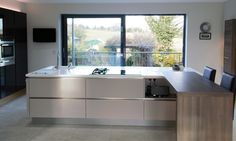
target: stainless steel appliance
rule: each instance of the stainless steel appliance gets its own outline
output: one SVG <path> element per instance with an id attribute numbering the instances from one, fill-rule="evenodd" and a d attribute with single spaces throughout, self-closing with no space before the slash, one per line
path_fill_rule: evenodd
<path id="1" fill-rule="evenodd" d="M 150 98 L 161 97 L 168 97 L 170 95 L 169 86 L 166 85 L 162 86 L 158 84 L 158 80 L 154 78 L 155 79 L 147 79 L 145 80 L 146 86 L 146 88 L 145 93 L 146 97 Z"/>
<path id="2" fill-rule="evenodd" d="M 15 64 L 15 45 L 14 41 L 4 41 L 0 40 L 0 67 L 3 66 L 12 65 L 10 64 Z"/>

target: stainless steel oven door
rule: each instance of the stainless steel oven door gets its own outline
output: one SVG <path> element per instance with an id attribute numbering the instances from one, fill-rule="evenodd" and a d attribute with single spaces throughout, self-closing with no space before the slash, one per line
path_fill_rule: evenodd
<path id="1" fill-rule="evenodd" d="M 10 65 L 15 64 L 15 48 L 14 41 L 0 41 L 0 67 Z"/>
<path id="2" fill-rule="evenodd" d="M 2 44 L 1 47 L 1 57 L 3 58 L 14 57 L 14 45 L 12 44 Z"/>
<path id="3" fill-rule="evenodd" d="M 1 53 L 1 57 L 2 59 L 13 58 L 15 55 L 14 46 L 14 42 L 7 41 L 9 42 L 3 42 L 0 44 L 1 50 L 0 48 Z"/>

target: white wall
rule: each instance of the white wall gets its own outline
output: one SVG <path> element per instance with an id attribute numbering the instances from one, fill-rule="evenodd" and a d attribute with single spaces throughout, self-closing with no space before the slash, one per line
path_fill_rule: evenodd
<path id="1" fill-rule="evenodd" d="M 236 19 L 236 7 L 235 9 L 236 4 L 236 0 L 230 0 L 225 3 L 224 12 L 224 18 L 227 20 L 232 19 Z"/>
<path id="2" fill-rule="evenodd" d="M 24 3 L 18 2 L 15 0 L 0 0 L 0 7 L 3 8 L 9 9 L 12 10 L 21 12 L 25 12 L 25 4 Z"/>
<path id="3" fill-rule="evenodd" d="M 224 3 L 216 3 L 212 4 L 208 3 L 199 3 L 195 4 L 191 3 L 184 4 L 28 4 L 26 5 L 28 21 L 28 54 L 29 72 L 45 66 L 52 65 L 56 65 L 56 52 L 61 43 L 60 34 L 60 15 L 63 14 L 172 14 L 174 13 L 187 14 L 187 26 L 186 47 L 187 45 L 186 54 L 187 66 L 196 69 L 201 73 L 205 65 L 207 65 L 217 69 L 217 80 L 219 80 L 219 75 L 222 71 L 223 57 L 223 11 Z M 49 43 L 32 43 L 32 27 L 57 27 L 57 42 L 48 44 Z M 199 40 L 199 34 L 200 30 L 199 27 L 201 23 L 206 21 L 210 22 L 212 26 L 212 40 L 207 41 Z"/>

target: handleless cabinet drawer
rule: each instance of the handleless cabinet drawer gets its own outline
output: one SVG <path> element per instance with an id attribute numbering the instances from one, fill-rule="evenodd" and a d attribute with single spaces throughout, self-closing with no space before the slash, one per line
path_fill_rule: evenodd
<path id="1" fill-rule="evenodd" d="M 142 120 L 143 118 L 143 101 L 139 100 L 87 100 L 86 103 L 87 114 L 87 118 L 109 119 L 127 119 Z"/>
<path id="2" fill-rule="evenodd" d="M 85 118 L 85 100 L 71 99 L 30 99 L 30 108 L 29 106 L 30 112 L 30 117 L 35 117 L 54 118 Z"/>
<path id="3" fill-rule="evenodd" d="M 172 121 L 176 121 L 176 101 L 152 101 L 146 100 L 144 103 L 144 119 L 147 120 L 153 120 Z"/>
<path id="4" fill-rule="evenodd" d="M 85 98 L 85 79 L 75 78 L 57 78 L 41 79 L 31 78 L 26 80 L 29 85 L 29 96 L 32 97 L 46 97 L 50 98 L 50 97 L 69 98 Z"/>
<path id="5" fill-rule="evenodd" d="M 86 82 L 86 97 L 89 98 L 108 98 L 106 97 L 115 98 L 144 98 L 144 79 L 109 79 L 97 78 L 95 79 L 87 79 Z"/>

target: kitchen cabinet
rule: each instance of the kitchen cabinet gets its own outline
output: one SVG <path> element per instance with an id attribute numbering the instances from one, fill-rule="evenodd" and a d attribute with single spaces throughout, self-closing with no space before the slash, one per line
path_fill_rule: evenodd
<path id="1" fill-rule="evenodd" d="M 30 117 L 37 117 L 56 118 L 85 118 L 85 100 L 75 99 L 31 99 L 30 102 L 30 108 L 29 106 L 30 112 Z"/>
<path id="2" fill-rule="evenodd" d="M 128 99 L 137 98 L 143 98 L 145 97 L 144 92 L 145 82 L 144 84 L 144 79 L 129 79 L 111 78 L 107 79 L 101 78 L 89 78 L 87 79 L 86 80 L 86 116 L 87 118 L 98 119 L 124 119 L 143 120 L 143 100 L 130 100 Z M 120 101 L 119 98 L 123 98 Z"/>
<path id="3" fill-rule="evenodd" d="M 236 19 L 231 19 L 233 20 L 226 20 L 225 23 L 225 31 L 224 36 L 225 34 L 224 47 L 224 72 L 230 73 L 235 75 L 236 73 Z"/>
<path id="4" fill-rule="evenodd" d="M 126 119 L 139 120 L 143 120 L 143 101 L 141 100 L 86 100 L 86 116 L 87 118 L 104 119 Z"/>
<path id="5" fill-rule="evenodd" d="M 9 95 L 15 91 L 15 67 L 14 65 L 10 65 L 8 66 L 0 67 L 0 71 L 1 75 L 0 74 L 1 78 L 0 81 L 1 85 L 0 98 L 1 98 L 5 97 Z"/>
<path id="6" fill-rule="evenodd" d="M 7 38 L 10 38 L 8 37 L 12 38 L 14 35 L 14 11 L 6 9 L 0 8 L 0 17 L 4 18 L 3 19 L 3 26 L 4 24 L 3 31 L 3 36 Z"/>
<path id="7" fill-rule="evenodd" d="M 0 98 L 4 97 L 6 95 L 5 84 L 5 71 L 4 67 L 0 67 L 0 87 L 1 85 L 0 94 Z"/>
<path id="8" fill-rule="evenodd" d="M 84 76 L 66 77 L 62 77 L 28 77 L 26 82 L 27 84 L 27 91 L 29 106 L 29 116 L 32 118 L 81 118 L 86 122 L 91 123 L 89 122 L 101 123 L 101 124 L 107 120 L 112 123 L 112 121 L 127 124 L 137 123 L 146 125 L 150 121 L 154 123 L 157 121 L 172 122 L 176 121 L 176 98 L 144 98 L 145 94 L 144 90 L 145 84 L 145 79 L 141 78 L 92 78 Z"/>
<path id="9" fill-rule="evenodd" d="M 185 93 L 177 94 L 177 141 L 232 141 L 233 125 L 232 113 L 233 109 L 233 94 L 225 92 L 226 93 L 208 92 L 197 92 L 193 93 Z"/>
<path id="10" fill-rule="evenodd" d="M 28 71 L 26 70 L 28 69 L 27 62 L 27 31 L 26 26 L 27 28 L 26 21 L 26 15 L 25 13 L 15 12 L 14 19 L 14 30 L 15 48 L 15 74 L 16 78 L 15 80 L 16 90 L 18 90 L 24 88 L 25 88 L 26 83 L 25 82 L 25 75 Z"/>
<path id="11" fill-rule="evenodd" d="M 85 79 L 81 78 L 49 78 L 45 79 L 35 78 L 33 79 L 28 79 L 27 82 L 30 86 L 27 90 L 31 99 L 29 101 L 30 117 L 44 117 L 51 118 L 55 117 L 66 118 L 85 118 Z"/>
<path id="12" fill-rule="evenodd" d="M 5 66 L 5 82 L 6 90 L 8 94 L 9 95 L 15 91 L 15 65 L 8 65 L 10 66 Z"/>
<path id="13" fill-rule="evenodd" d="M 35 79 L 30 79 L 28 80 L 30 84 L 29 94 L 30 97 L 34 97 L 55 98 L 85 98 L 85 79 L 81 78 L 55 78 L 41 79 L 33 78 Z"/>
<path id="14" fill-rule="evenodd" d="M 95 78 L 96 79 L 90 78 L 92 79 L 86 79 L 86 97 L 89 98 L 108 98 L 106 97 L 115 98 L 143 98 L 145 97 L 144 93 L 145 89 L 145 83 L 144 79 L 123 79 L 109 78 L 111 79 Z"/>
<path id="15" fill-rule="evenodd" d="M 154 100 L 145 100 L 144 103 L 144 119 L 147 120 L 152 120 L 169 121 L 176 121 L 176 101 Z"/>
<path id="16" fill-rule="evenodd" d="M 1 87 L 1 91 L 4 91 L 1 97 L 2 98 L 9 95 L 10 94 L 25 87 L 26 85 L 25 80 L 25 76 L 27 72 L 28 67 L 27 64 L 27 33 L 26 14 L 24 13 L 18 12 L 2 8 L 0 8 L 0 16 L 3 20 L 3 34 L 4 35 L 0 36 L 1 40 L 14 40 L 15 42 L 15 65 L 5 66 L 2 69 L 4 73 L 1 74 L 1 83 L 2 83 Z"/>

